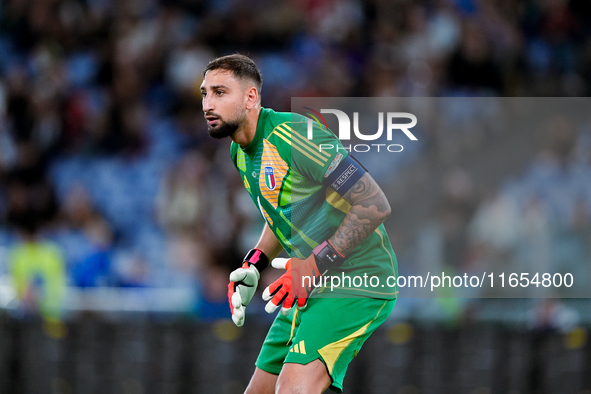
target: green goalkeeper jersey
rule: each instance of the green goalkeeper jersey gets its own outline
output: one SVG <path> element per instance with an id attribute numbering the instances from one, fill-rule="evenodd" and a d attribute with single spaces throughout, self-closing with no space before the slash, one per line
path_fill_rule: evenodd
<path id="1" fill-rule="evenodd" d="M 294 113 L 280 113 L 264 107 L 260 113 L 255 136 L 249 145 L 244 148 L 235 143 L 230 144 L 232 159 L 240 174 L 246 189 L 280 243 L 291 257 L 307 258 L 317 245 L 330 238 L 336 231 L 351 207 L 327 182 L 326 178 L 348 154 L 336 136 L 330 131 L 313 122 L 312 139 L 308 139 L 308 118 Z M 316 291 L 324 295 L 334 294 L 389 299 L 397 298 L 398 291 L 393 278 L 397 278 L 397 260 L 383 224 L 346 256 L 344 265 L 329 270 L 325 276 L 342 278 Z"/>

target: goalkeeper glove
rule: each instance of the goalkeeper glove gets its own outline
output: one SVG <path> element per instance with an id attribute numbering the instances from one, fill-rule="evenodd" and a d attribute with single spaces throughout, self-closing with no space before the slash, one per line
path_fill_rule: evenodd
<path id="1" fill-rule="evenodd" d="M 260 249 L 251 249 L 244 258 L 242 267 L 239 268 L 230 273 L 230 282 L 228 286 L 228 296 L 230 307 L 232 314 L 232 319 L 236 326 L 241 327 L 244 323 L 246 306 L 249 304 L 256 290 L 260 276 L 260 272 L 265 269 L 268 264 L 268 258 Z"/>
<path id="2" fill-rule="evenodd" d="M 273 260 L 272 265 L 276 268 L 284 268 L 288 271 L 263 291 L 263 299 L 268 302 L 265 309 L 268 313 L 272 313 L 282 304 L 281 313 L 287 316 L 296 302 L 299 308 L 304 308 L 307 304 L 308 298 L 317 283 L 317 278 L 323 275 L 330 268 L 340 266 L 345 261 L 344 256 L 339 253 L 329 241 L 325 241 L 314 249 L 313 253 L 307 258 L 302 260 L 297 258 L 287 259 L 277 259 Z"/>

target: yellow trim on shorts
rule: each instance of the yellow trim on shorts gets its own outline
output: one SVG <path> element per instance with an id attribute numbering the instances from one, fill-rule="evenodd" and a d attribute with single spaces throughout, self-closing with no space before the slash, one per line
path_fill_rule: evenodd
<path id="1" fill-rule="evenodd" d="M 318 352 L 322 357 L 326 365 L 329 375 L 332 375 L 334 367 L 340 356 L 345 349 L 357 338 L 361 337 L 366 332 L 369 327 L 378 317 L 383 307 L 387 304 L 389 300 L 386 300 L 379 310 L 375 317 L 369 322 L 358 330 L 344 338 L 335 342 L 329 344 L 318 350 Z"/>
<path id="2" fill-rule="evenodd" d="M 297 307 L 296 307 L 292 321 L 290 336 L 286 345 L 287 346 L 290 344 L 293 338 L 296 322 L 298 311 Z"/>

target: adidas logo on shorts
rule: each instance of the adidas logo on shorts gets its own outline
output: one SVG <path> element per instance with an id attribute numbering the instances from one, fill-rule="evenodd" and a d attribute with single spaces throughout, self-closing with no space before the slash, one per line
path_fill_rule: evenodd
<path id="1" fill-rule="evenodd" d="M 292 352 L 303 354 L 306 354 L 304 342 L 304 340 L 303 340 L 298 343 L 292 346 L 289 351 Z"/>

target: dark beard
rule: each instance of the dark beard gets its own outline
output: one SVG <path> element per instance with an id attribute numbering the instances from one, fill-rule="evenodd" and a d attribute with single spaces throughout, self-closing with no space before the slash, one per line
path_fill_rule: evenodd
<path id="1" fill-rule="evenodd" d="M 208 134 L 213 138 L 218 139 L 222 139 L 231 136 L 238 128 L 240 124 L 237 122 L 229 122 L 221 121 L 219 125 L 215 127 L 208 126 Z"/>

